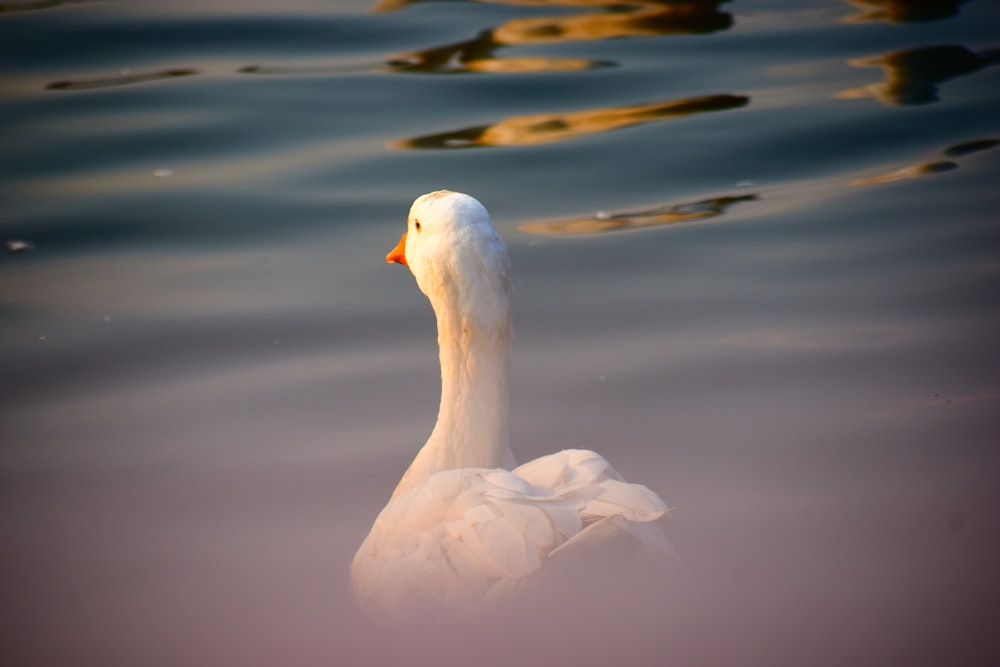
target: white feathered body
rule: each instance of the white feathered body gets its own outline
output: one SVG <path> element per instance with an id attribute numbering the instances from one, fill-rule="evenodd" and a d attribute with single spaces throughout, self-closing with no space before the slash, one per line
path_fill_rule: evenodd
<path id="1" fill-rule="evenodd" d="M 361 606 L 381 617 L 418 617 L 442 611 L 462 613 L 497 599 L 570 559 L 561 554 L 587 552 L 587 547 L 623 536 L 640 548 L 653 570 L 666 568 L 670 557 L 665 535 L 655 523 L 668 509 L 661 499 L 643 485 L 626 483 L 602 456 L 588 450 L 568 449 L 515 466 L 508 440 L 507 419 L 510 312 L 509 259 L 481 203 L 466 195 L 442 191 L 419 197 L 411 208 L 407 232 L 386 259 L 408 265 L 436 312 L 441 370 L 441 401 L 436 425 L 377 519 L 351 564 L 354 593 Z"/>
<path id="2" fill-rule="evenodd" d="M 670 558 L 669 548 L 658 526 L 651 532 L 637 531 L 633 523 L 657 521 L 668 509 L 661 499 L 643 485 L 625 483 L 601 455 L 588 450 L 566 450 L 531 461 L 510 471 L 500 469 L 462 468 L 441 471 L 394 497 L 378 516 L 370 533 L 355 556 L 352 568 L 355 597 L 364 608 L 382 617 L 440 609 L 462 611 L 502 598 L 547 566 L 546 561 L 584 541 L 600 527 L 631 534 L 645 549 L 650 562 L 666 564 Z"/>

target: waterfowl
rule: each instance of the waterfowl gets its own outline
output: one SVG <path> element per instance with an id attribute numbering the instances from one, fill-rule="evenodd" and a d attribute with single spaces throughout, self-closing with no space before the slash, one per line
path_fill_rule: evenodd
<path id="1" fill-rule="evenodd" d="M 436 314 L 441 372 L 441 401 L 434 430 L 406 471 L 357 552 L 350 568 L 354 595 L 360 606 L 375 615 L 391 617 L 438 612 L 461 613 L 516 595 L 518 589 L 556 569 L 575 548 L 625 535 L 641 547 L 642 557 L 659 570 L 669 558 L 669 547 L 658 521 L 667 511 L 667 505 L 645 486 L 625 482 L 602 456 L 589 450 L 566 449 L 517 466 L 508 439 L 508 375 L 511 316 L 510 266 L 507 251 L 482 204 L 469 195 L 439 190 L 417 198 L 410 209 L 406 231 L 386 260 L 407 266 Z"/>

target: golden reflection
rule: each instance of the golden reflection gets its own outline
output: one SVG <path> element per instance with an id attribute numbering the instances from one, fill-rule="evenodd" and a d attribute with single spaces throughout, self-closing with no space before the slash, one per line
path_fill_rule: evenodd
<path id="1" fill-rule="evenodd" d="M 958 168 L 957 164 L 950 161 L 943 160 L 918 164 L 905 167 L 889 173 L 856 179 L 849 181 L 847 185 L 854 186 L 889 183 L 949 171 Z"/>
<path id="2" fill-rule="evenodd" d="M 836 96 L 845 99 L 873 97 L 888 105 L 917 105 L 938 101 L 938 85 L 958 76 L 974 72 L 998 61 L 998 52 L 991 51 L 978 54 L 958 45 L 942 45 L 894 52 L 879 56 L 850 60 L 849 64 L 856 67 L 867 67 L 882 66 L 885 78 L 885 84 L 874 84 L 860 88 L 843 91 Z"/>
<path id="3" fill-rule="evenodd" d="M 732 24 L 732 14 L 719 12 L 717 7 L 726 0 L 705 2 L 669 0 L 637 2 L 631 11 L 607 11 L 599 13 L 563 16 L 514 19 L 493 30 L 494 38 L 498 43 L 510 45 L 652 36 L 679 33 L 705 33 L 728 29 Z M 587 3 L 607 7 L 609 3 Z"/>
<path id="4" fill-rule="evenodd" d="M 861 11 L 841 19 L 847 23 L 859 23 L 877 21 L 883 21 L 891 23 L 922 22 L 945 19 L 958 15 L 959 7 L 967 0 L 848 0 L 849 4 L 856 7 Z"/>
<path id="5" fill-rule="evenodd" d="M 124 70 L 117 76 L 92 79 L 70 80 L 64 80 L 48 83 L 45 88 L 51 90 L 72 90 L 89 89 L 120 86 L 162 79 L 193 75 L 197 73 L 196 69 L 186 68 L 182 69 L 172 69 L 139 74 L 133 74 L 128 70 Z"/>
<path id="6" fill-rule="evenodd" d="M 731 14 L 719 11 L 718 6 L 729 0 L 639 0 L 615 4 L 602 0 L 514 0 L 508 4 L 596 7 L 605 11 L 549 17 L 515 18 L 470 40 L 402 54 L 391 59 L 388 64 L 391 68 L 402 71 L 443 72 L 482 71 L 497 72 L 560 71 L 605 66 L 613 63 L 582 59 L 544 58 L 498 58 L 492 55 L 497 48 L 508 46 L 677 34 L 705 33 L 728 29 L 733 23 Z M 379 3 L 374 11 L 392 11 L 410 2 Z"/>
<path id="7" fill-rule="evenodd" d="M 608 62 L 578 58 L 536 57 L 501 58 L 493 57 L 492 52 L 501 45 L 494 40 L 492 31 L 485 31 L 474 39 L 448 45 L 397 55 L 386 63 L 393 70 L 443 73 L 466 72 L 474 71 L 484 72 L 567 71 L 589 69 L 612 65 Z"/>
<path id="8" fill-rule="evenodd" d="M 959 165 L 951 160 L 934 160 L 904 167 L 890 172 L 851 180 L 847 184 L 851 186 L 858 186 L 888 183 L 935 174 L 942 173 L 956 169 Z M 949 158 L 960 158 L 978 152 L 991 149 L 1000 145 L 1000 140 L 992 139 L 981 139 L 964 142 L 950 146 L 941 151 L 942 155 Z"/>
<path id="9" fill-rule="evenodd" d="M 465 69 L 477 72 L 509 73 L 526 72 L 541 72 L 572 71 L 596 68 L 611 65 L 605 62 L 578 58 L 531 57 L 513 57 L 511 58 L 486 58 L 474 60 L 466 63 Z"/>
<path id="10" fill-rule="evenodd" d="M 676 117 L 699 113 L 744 107 L 749 101 L 749 97 L 729 95 L 713 95 L 646 104 L 550 114 L 541 114 L 513 117 L 491 125 L 468 128 L 393 142 L 390 146 L 397 149 L 462 148 L 481 146 L 506 146 L 540 144 L 561 141 L 585 135 Z"/>
<path id="11" fill-rule="evenodd" d="M 540 72 L 575 71 L 610 66 L 614 63 L 578 58 L 534 57 L 520 57 L 502 58 L 480 57 L 465 59 L 458 53 L 435 49 L 427 52 L 400 55 L 387 63 L 387 71 L 432 71 L 440 73 L 463 72 Z M 280 66 L 254 64 L 240 67 L 237 72 L 243 74 L 295 76 L 345 74 L 371 71 L 372 67 L 366 64 L 334 65 L 302 65 Z M 467 46 L 471 43 L 464 43 L 457 46 Z"/>
<path id="12" fill-rule="evenodd" d="M 601 233 L 695 221 L 720 216 L 732 205 L 741 202 L 758 200 L 756 193 L 739 196 L 727 196 L 708 199 L 690 203 L 655 207 L 651 208 L 610 214 L 601 212 L 589 217 L 521 224 L 517 229 L 526 233 L 544 235 L 568 235 Z"/>

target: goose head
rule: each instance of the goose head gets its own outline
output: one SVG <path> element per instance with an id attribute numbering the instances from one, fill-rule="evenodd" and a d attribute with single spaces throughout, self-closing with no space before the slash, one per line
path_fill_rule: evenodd
<path id="1" fill-rule="evenodd" d="M 387 262 L 407 265 L 422 292 L 427 296 L 439 318 L 448 313 L 459 315 L 463 328 L 471 322 L 499 325 L 509 318 L 509 259 L 505 246 L 493 227 L 485 207 L 470 195 L 442 190 L 422 195 L 415 200 L 409 212 L 406 231 L 395 248 L 386 256 Z"/>

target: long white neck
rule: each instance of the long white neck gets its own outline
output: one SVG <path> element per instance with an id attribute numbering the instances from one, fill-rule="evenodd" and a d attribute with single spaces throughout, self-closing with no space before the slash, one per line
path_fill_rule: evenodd
<path id="1" fill-rule="evenodd" d="M 437 422 L 431 435 L 397 486 L 394 496 L 438 471 L 463 467 L 512 468 L 515 462 L 509 443 L 507 426 L 508 410 L 508 377 L 510 334 L 510 308 L 506 285 L 500 294 L 490 294 L 485 304 L 474 295 L 431 297 L 437 320 L 442 390 Z"/>

